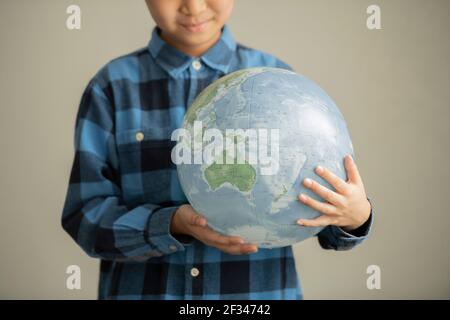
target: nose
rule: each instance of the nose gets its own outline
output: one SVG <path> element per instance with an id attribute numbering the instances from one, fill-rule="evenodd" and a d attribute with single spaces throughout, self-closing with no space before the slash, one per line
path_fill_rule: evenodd
<path id="1" fill-rule="evenodd" d="M 199 14 L 203 11 L 205 10 L 206 6 L 205 0 L 184 0 L 183 3 L 181 10 L 184 14 L 189 15 L 195 16 Z"/>

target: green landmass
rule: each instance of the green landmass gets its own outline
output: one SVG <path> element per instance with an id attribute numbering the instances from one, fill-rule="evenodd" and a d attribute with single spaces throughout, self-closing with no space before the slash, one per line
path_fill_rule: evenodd
<path id="1" fill-rule="evenodd" d="M 215 190 L 225 183 L 227 182 L 239 189 L 242 192 L 246 192 L 250 191 L 255 183 L 256 179 L 256 171 L 251 165 L 247 163 L 241 164 L 220 164 L 214 163 L 205 169 L 205 177 L 208 183 L 213 190 Z"/>

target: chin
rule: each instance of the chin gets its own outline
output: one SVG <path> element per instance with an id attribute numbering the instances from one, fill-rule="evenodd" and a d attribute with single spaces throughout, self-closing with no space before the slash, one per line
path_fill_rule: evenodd
<path id="1" fill-rule="evenodd" d="M 200 45 L 206 42 L 212 38 L 213 36 L 214 38 L 215 33 L 209 32 L 203 32 L 205 33 L 191 34 L 185 35 L 187 36 L 182 38 L 183 42 L 188 45 Z"/>

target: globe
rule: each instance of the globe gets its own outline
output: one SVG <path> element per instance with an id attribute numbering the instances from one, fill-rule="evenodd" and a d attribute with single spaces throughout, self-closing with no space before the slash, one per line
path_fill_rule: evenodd
<path id="1" fill-rule="evenodd" d="M 198 95 L 186 112 L 181 131 L 171 138 L 178 141 L 172 152 L 181 186 L 191 206 L 206 218 L 210 227 L 219 233 L 240 236 L 247 242 L 256 244 L 262 248 L 286 247 L 315 235 L 323 228 L 299 226 L 296 222 L 299 218 L 312 219 L 322 214 L 298 200 L 298 194 L 303 193 L 319 201 L 325 201 L 301 183 L 306 178 L 311 178 L 329 189 L 334 190 L 328 182 L 317 175 L 314 170 L 319 165 L 329 169 L 335 174 L 345 180 L 344 156 L 348 154 L 354 155 L 351 139 L 343 116 L 334 102 L 320 87 L 306 77 L 285 69 L 261 67 L 240 70 L 229 74 L 213 82 Z"/>

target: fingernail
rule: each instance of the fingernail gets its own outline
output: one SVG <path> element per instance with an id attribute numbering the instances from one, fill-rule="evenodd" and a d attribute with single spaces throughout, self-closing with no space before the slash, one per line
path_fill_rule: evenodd
<path id="1" fill-rule="evenodd" d="M 299 220 L 298 219 L 297 224 L 302 225 L 303 225 L 303 221 L 301 220 Z"/>
<path id="2" fill-rule="evenodd" d="M 318 173 L 322 173 L 323 172 L 323 168 L 320 166 L 319 165 L 316 169 Z"/>
<path id="3" fill-rule="evenodd" d="M 312 183 L 311 179 L 307 178 L 304 180 L 304 184 L 309 187 Z"/>
<path id="4" fill-rule="evenodd" d="M 300 194 L 300 200 L 302 201 L 306 201 L 307 198 L 306 197 L 304 194 Z"/>

